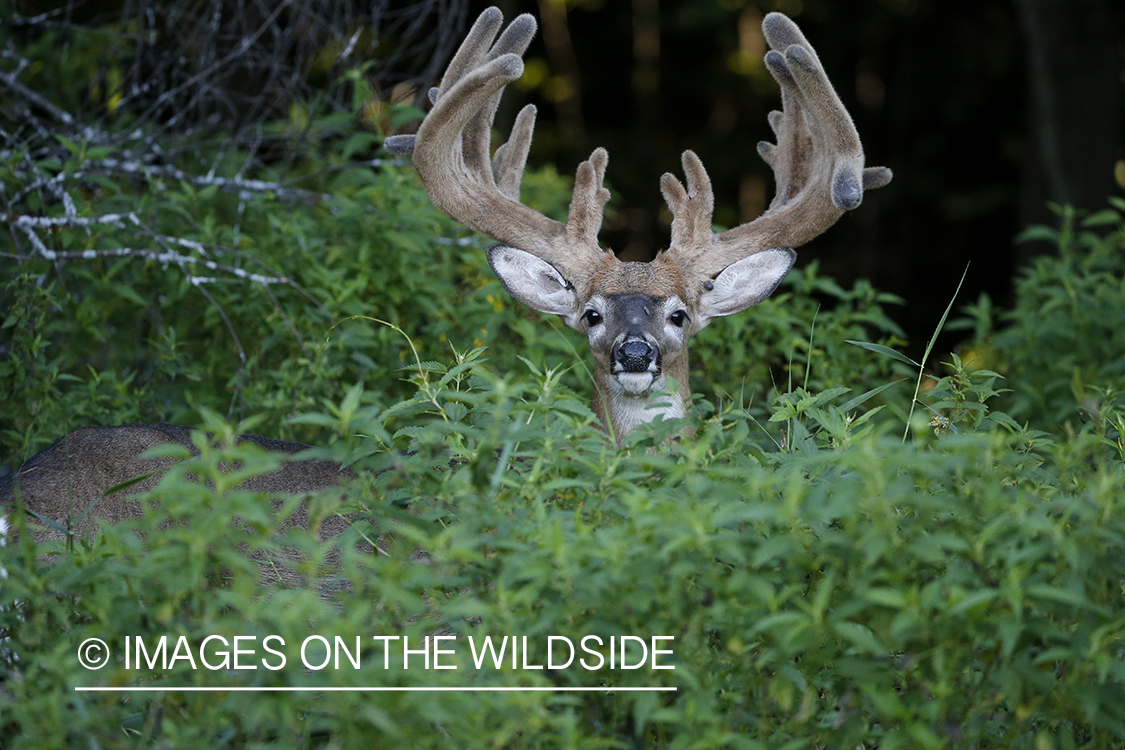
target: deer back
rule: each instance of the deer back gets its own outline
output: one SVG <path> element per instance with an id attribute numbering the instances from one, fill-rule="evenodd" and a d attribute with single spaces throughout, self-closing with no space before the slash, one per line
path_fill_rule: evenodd
<path id="1" fill-rule="evenodd" d="M 100 523 L 114 523 L 144 515 L 136 496 L 155 488 L 165 471 L 178 461 L 170 457 L 141 457 L 148 449 L 167 444 L 180 444 L 198 456 L 198 451 L 191 439 L 191 428 L 161 424 L 151 425 L 129 425 L 77 429 L 24 463 L 17 471 L 0 479 L 0 506 L 14 506 L 16 491 L 27 509 L 80 536 L 94 533 Z M 240 489 L 279 495 L 305 495 L 339 484 L 353 472 L 329 460 L 286 461 L 277 470 L 245 480 Z M 249 434 L 239 435 L 239 443 L 248 442 L 274 453 L 293 455 L 309 449 L 306 445 Z M 67 534 L 32 517 L 33 536 L 38 541 L 64 539 Z M 303 505 L 282 524 L 282 528 L 308 527 L 307 513 Z M 330 518 L 321 528 L 322 537 L 338 534 L 347 526 L 346 519 Z M 150 475 L 122 490 L 106 495 L 111 488 L 143 475 Z"/>

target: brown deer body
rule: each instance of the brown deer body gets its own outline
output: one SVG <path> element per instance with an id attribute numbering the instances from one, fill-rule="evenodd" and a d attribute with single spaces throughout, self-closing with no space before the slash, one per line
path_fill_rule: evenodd
<path id="1" fill-rule="evenodd" d="M 532 137 L 536 110 L 528 105 L 518 115 L 509 141 L 490 155 L 492 122 L 504 88 L 523 74 L 522 56 L 537 27 L 531 16 L 518 16 L 498 38 L 501 14 L 493 7 L 481 14 L 430 97 L 433 107 L 415 135 L 390 137 L 384 145 L 391 153 L 410 154 L 432 203 L 457 221 L 498 241 L 487 253 L 490 264 L 512 297 L 540 312 L 557 315 L 588 338 L 595 363 L 594 409 L 618 441 L 655 416 L 682 417 L 688 405 L 688 341 L 714 318 L 738 313 L 768 297 L 794 264 L 794 248 L 824 232 L 846 211 L 859 207 L 864 190 L 881 187 L 892 179 L 888 168 L 866 168 L 859 136 L 812 49 L 795 24 L 780 13 L 767 14 L 762 26 L 770 48 L 764 62 L 781 87 L 782 109 L 768 117 L 778 144 L 759 143 L 759 152 L 774 170 L 778 190 L 767 212 L 755 220 L 723 232 L 712 232 L 713 193 L 708 175 L 694 152 L 682 154 L 686 186 L 670 173 L 663 176 L 660 187 L 673 216 L 671 244 L 650 263 L 621 262 L 596 239 L 609 193 L 602 185 L 609 156 L 600 148 L 578 167 L 567 223 L 557 222 L 519 203 L 519 188 Z M 56 521 L 66 521 L 121 481 L 167 466 L 167 459 L 139 459 L 143 449 L 169 441 L 191 446 L 186 428 L 131 425 L 76 431 L 29 461 L 13 476 L 0 480 L 0 503 L 9 503 L 17 485 L 29 510 Z M 248 488 L 274 493 L 305 493 L 339 482 L 342 470 L 333 463 L 290 462 Z M 104 498 L 93 514 L 109 522 L 137 515 L 128 498 Z M 305 446 L 244 435 L 266 449 L 292 454 Z M 155 483 L 152 477 L 129 489 L 130 495 Z"/>
<path id="2" fill-rule="evenodd" d="M 132 496 L 154 489 L 163 474 L 178 459 L 166 457 L 142 457 L 151 448 L 169 444 L 180 444 L 197 456 L 190 428 L 170 425 L 129 425 L 83 428 L 70 433 L 23 464 L 15 474 L 0 478 L 0 504 L 11 504 L 18 489 L 23 505 L 35 515 L 30 520 L 36 541 L 65 540 L 70 534 L 80 539 L 92 534 L 98 523 L 114 523 L 143 516 L 141 507 Z M 328 460 L 287 460 L 278 470 L 248 479 L 239 488 L 274 495 L 307 495 L 338 484 L 352 472 Z M 239 435 L 238 442 L 247 442 L 274 453 L 291 456 L 310 448 L 301 444 L 249 434 Z M 348 527 L 345 518 L 327 518 L 321 530 L 322 535 L 335 536 Z M 301 507 L 282 524 L 282 528 L 307 527 L 307 516 Z M 138 477 L 145 477 L 127 488 L 107 495 L 113 487 Z"/>

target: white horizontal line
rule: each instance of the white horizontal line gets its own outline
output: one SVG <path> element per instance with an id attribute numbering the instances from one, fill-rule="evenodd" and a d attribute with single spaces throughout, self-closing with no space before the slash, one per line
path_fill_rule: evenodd
<path id="1" fill-rule="evenodd" d="M 330 692 L 584 692 L 602 692 L 677 691 L 677 687 L 480 687 L 314 687 L 269 686 L 259 687 L 233 686 L 229 687 L 200 687 L 196 686 L 174 687 L 87 687 L 75 686 L 74 691 L 99 692 L 302 692 L 307 691 Z"/>

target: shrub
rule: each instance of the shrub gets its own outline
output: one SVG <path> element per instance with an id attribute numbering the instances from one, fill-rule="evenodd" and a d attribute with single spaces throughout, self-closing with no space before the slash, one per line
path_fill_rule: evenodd
<path id="1" fill-rule="evenodd" d="M 310 576 L 334 551 L 303 533 L 270 539 L 279 520 L 255 497 L 218 480 L 217 461 L 242 458 L 251 472 L 258 456 L 227 441 L 172 471 L 150 497 L 144 521 L 118 525 L 49 566 L 26 540 L 0 553 L 7 571 L 0 621 L 9 634 L 0 728 L 11 747 L 132 744 L 296 746 L 372 743 L 400 746 L 680 746 L 687 741 L 750 747 L 787 745 L 909 747 L 1112 746 L 1125 741 L 1125 663 L 1122 619 L 1125 522 L 1120 510 L 1122 455 L 1091 429 L 1061 444 L 1019 431 L 940 431 L 910 443 L 888 434 L 896 422 L 845 418 L 827 398 L 797 408 L 783 398 L 774 411 L 775 425 L 796 422 L 807 437 L 782 450 L 753 447 L 760 427 L 746 412 L 728 411 L 698 420 L 696 440 L 659 449 L 673 425 L 658 424 L 620 451 L 592 426 L 588 410 L 550 375 L 498 378 L 474 356 L 415 377 L 416 395 L 385 410 L 359 414 L 345 426 L 353 441 L 377 450 L 348 504 L 331 495 L 314 506 L 314 516 L 356 508 L 355 539 L 384 535 L 384 552 L 373 556 L 340 542 L 338 577 L 306 589 L 260 588 L 258 567 L 241 553 L 248 549 L 302 548 Z M 541 664 L 546 636 L 587 636 L 670 635 L 668 671 L 473 669 L 468 637 L 527 635 Z M 77 665 L 77 644 L 97 636 L 118 653 L 127 636 L 155 645 L 162 634 L 198 646 L 207 635 L 252 636 L 254 671 L 193 669 L 183 660 L 168 669 L 126 669 L 120 656 L 101 672 Z M 454 635 L 448 671 L 385 663 L 372 636 L 405 635 L 415 644 L 435 633 Z M 677 687 L 676 693 L 356 693 L 327 691 L 358 687 L 515 687 Z M 312 634 L 362 641 L 362 666 L 307 670 L 299 667 L 297 645 Z M 75 686 L 301 687 L 304 692 L 133 694 L 72 692 Z M 265 636 L 282 637 L 289 665 L 277 671 L 260 668 Z M 188 471 L 217 479 L 213 490 L 184 480 Z M 835 415 L 846 425 L 839 433 L 819 428 Z"/>
<path id="2" fill-rule="evenodd" d="M 1086 215 L 1071 208 L 1058 208 L 1061 225 L 1057 228 L 1038 226 L 1027 229 L 1017 240 L 1047 240 L 1058 248 L 1058 254 L 1040 255 L 1018 276 L 1011 310 L 996 311 L 986 297 L 970 309 L 967 323 L 975 329 L 974 360 L 1007 376 L 1010 395 L 1005 397 L 1005 408 L 1016 418 L 1044 429 L 1059 430 L 1068 421 L 1074 424 L 1093 417 L 1112 404 L 1125 387 L 1125 242 L 1125 200 L 1110 198 L 1111 207 Z"/>

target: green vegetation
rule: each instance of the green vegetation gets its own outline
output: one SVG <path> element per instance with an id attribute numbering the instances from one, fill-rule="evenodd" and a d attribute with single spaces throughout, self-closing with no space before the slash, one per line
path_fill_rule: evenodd
<path id="1" fill-rule="evenodd" d="M 1111 207 L 1083 217 L 1072 208 L 1055 208 L 1060 216 L 1060 228 L 1035 226 L 1022 233 L 1021 239 L 1045 239 L 1058 247 L 1058 254 L 1041 256 L 1016 279 L 1016 296 L 1012 310 L 994 313 L 987 299 L 969 310 L 981 353 L 1009 377 L 1011 415 L 1049 430 L 1079 416 L 1075 408 L 1080 407 L 1085 419 L 1110 419 L 1117 395 L 1125 389 L 1125 285 L 1122 281 L 1122 250 L 1125 246 L 1125 199 L 1110 198 Z"/>
<path id="2" fill-rule="evenodd" d="M 695 340 L 694 412 L 680 423 L 658 422 L 618 450 L 593 424 L 583 341 L 512 303 L 488 271 L 481 250 L 431 207 L 408 166 L 356 162 L 375 140 L 361 125 L 335 115 L 303 122 L 294 158 L 253 176 L 304 191 L 223 189 L 182 179 L 89 175 L 128 146 L 64 142 L 66 156 L 10 152 L 0 163 L 5 195 L 24 195 L 26 216 L 58 220 L 10 227 L 1 256 L 0 454 L 15 464 L 77 426 L 156 421 L 197 424 L 217 434 L 214 444 L 169 473 L 146 505 L 146 518 L 73 544 L 48 565 L 27 537 L 0 550 L 0 747 L 670 747 L 1125 747 L 1125 408 L 1121 405 L 1125 204 L 1083 218 L 1069 211 L 1053 236 L 1061 249 L 1022 276 L 1011 312 L 980 300 L 959 323 L 976 331 L 960 355 L 934 352 L 923 370 L 900 354 L 902 336 L 882 308 L 899 302 L 863 283 L 844 290 L 808 264 L 755 310 L 714 324 Z M 317 444 L 358 471 L 349 487 L 312 500 L 312 517 L 356 513 L 345 539 L 320 542 L 303 533 L 272 534 L 283 516 L 218 472 L 219 461 L 244 460 L 243 472 L 269 470 L 270 460 L 231 439 L 242 429 Z M 675 670 L 474 668 L 467 638 L 528 636 L 531 664 L 543 664 L 547 636 L 673 636 L 659 662 Z M 99 637 L 121 658 L 127 639 L 141 638 L 150 656 L 160 636 L 185 637 L 194 657 L 151 669 L 115 659 L 96 672 L 78 665 L 79 643 Z M 408 636 L 413 649 L 429 634 L 455 634 L 447 671 L 384 661 L 376 636 Z M 310 635 L 362 640 L 362 664 L 306 670 L 299 646 Z M 308 588 L 263 587 L 248 552 L 279 555 L 296 548 Z M 194 143 L 179 152 L 182 170 L 201 159 L 222 176 L 238 176 L 245 156 L 221 144 Z M 199 664 L 204 638 L 249 636 L 243 670 Z M 588 687 L 594 692 L 346 692 L 364 687 Z M 526 201 L 558 212 L 566 181 L 547 171 L 527 178 Z M 77 692 L 76 687 L 307 687 L 299 692 Z M 42 176 L 58 176 L 74 198 L 40 200 Z M 641 685 L 675 687 L 677 692 L 607 692 Z M 271 634 L 287 665 L 263 650 Z M 184 479 L 187 473 L 215 480 L 213 489 Z M 696 436 L 668 443 L 686 423 Z"/>

